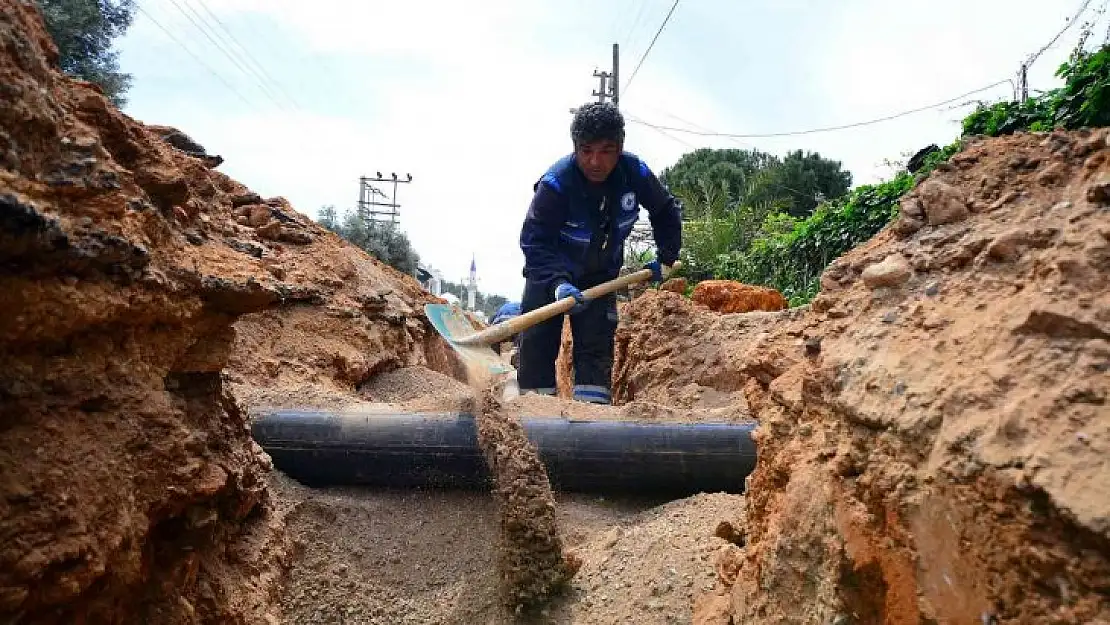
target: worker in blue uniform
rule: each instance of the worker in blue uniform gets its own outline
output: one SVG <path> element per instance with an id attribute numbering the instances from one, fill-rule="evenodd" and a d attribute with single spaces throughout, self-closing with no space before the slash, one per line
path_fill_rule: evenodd
<path id="1" fill-rule="evenodd" d="M 521 315 L 521 303 L 509 301 L 505 303 L 499 308 L 491 322 L 491 325 L 496 325 L 502 322 L 517 316 Z"/>
<path id="2" fill-rule="evenodd" d="M 534 185 L 534 194 L 521 230 L 520 245 L 525 257 L 525 284 L 521 305 L 523 314 L 569 295 L 578 301 L 569 313 L 573 338 L 574 400 L 611 404 L 610 384 L 617 314 L 615 293 L 587 302 L 580 291 L 617 277 L 624 260 L 624 244 L 638 218 L 641 205 L 647 210 L 657 250 L 656 259 L 644 266 L 653 270 L 653 281 L 661 281 L 663 268 L 676 262 L 681 245 L 681 205 L 640 158 L 624 150 L 624 119 L 615 105 L 590 102 L 577 110 L 570 128 L 574 152 L 555 162 Z M 519 354 L 518 382 L 521 393 L 555 394 L 555 363 L 560 346 L 562 317 L 556 317 L 522 332 Z"/>

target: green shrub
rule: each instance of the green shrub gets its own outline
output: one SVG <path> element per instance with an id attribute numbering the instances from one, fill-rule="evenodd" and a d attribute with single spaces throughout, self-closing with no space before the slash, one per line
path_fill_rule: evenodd
<path id="1" fill-rule="evenodd" d="M 820 205 L 810 217 L 798 221 L 778 212 L 767 215 L 759 234 L 747 247 L 718 254 L 712 268 L 714 277 L 777 288 L 794 307 L 810 301 L 819 290 L 819 277 L 829 263 L 856 246 L 872 238 L 898 215 L 900 198 L 938 166 L 964 148 L 961 139 L 928 156 L 915 177 L 904 170 L 888 182 L 858 187 L 845 198 Z M 1110 45 L 1090 54 L 1079 49 L 1055 74 L 1067 80 L 1065 86 L 1028 99 L 1025 103 L 1007 102 L 980 106 L 963 121 L 963 135 L 1002 135 L 1020 131 L 1042 131 L 1056 128 L 1073 129 L 1110 125 Z"/>
<path id="2" fill-rule="evenodd" d="M 1069 60 L 1058 68 L 1054 75 L 1065 80 L 1065 85 L 1030 98 L 1023 102 L 1001 102 L 990 105 L 981 105 L 963 121 L 963 134 L 970 135 L 1002 136 L 1020 131 L 1049 131 L 1055 129 L 1075 129 L 1110 125 L 1110 45 L 1095 52 L 1076 51 Z"/>
<path id="3" fill-rule="evenodd" d="M 777 288 L 794 306 L 810 301 L 817 291 L 820 274 L 832 260 L 875 235 L 897 214 L 899 198 L 914 185 L 914 177 L 907 172 L 903 172 L 891 180 L 880 184 L 857 187 L 846 199 L 821 205 L 808 219 L 795 221 L 791 230 L 768 233 L 754 240 L 747 251 L 719 255 L 715 273 L 718 277 Z M 774 215 L 767 222 L 783 223 L 783 215 Z"/>

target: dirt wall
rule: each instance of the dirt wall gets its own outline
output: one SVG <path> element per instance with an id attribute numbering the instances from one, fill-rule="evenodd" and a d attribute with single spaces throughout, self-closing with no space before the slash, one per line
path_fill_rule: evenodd
<path id="1" fill-rule="evenodd" d="M 0 432 L 0 621 L 27 623 L 221 622 L 256 623 L 275 618 L 271 610 L 287 546 L 263 485 L 268 462 L 248 437 L 244 416 L 223 386 L 220 374 L 234 339 L 232 324 L 241 314 L 266 309 L 284 297 L 281 289 L 230 253 L 217 251 L 207 214 L 222 191 L 201 160 L 180 155 L 114 109 L 92 85 L 62 78 L 51 66 L 57 55 L 32 4 L 0 1 L 0 220 Z"/>
<path id="2" fill-rule="evenodd" d="M 320 227 L 280 198 L 264 198 L 214 169 L 222 162 L 173 128 L 142 124 L 118 112 L 94 85 L 64 77 L 56 70 L 57 53 L 32 3 L 0 0 L 0 309 L 0 540 L 0 621 L 27 623 L 245 623 L 276 622 L 281 579 L 291 554 L 282 519 L 265 489 L 270 460 L 250 440 L 244 407 L 282 397 L 299 404 L 299 385 L 349 392 L 377 372 L 418 364 L 461 378 L 462 366 L 423 318 L 421 306 L 431 299 L 411 277 L 393 271 Z"/>
<path id="3" fill-rule="evenodd" d="M 1110 383 L 1110 164 L 1105 131 L 977 139 L 905 198 L 900 219 L 876 238 L 834 262 L 823 275 L 821 293 L 809 307 L 778 313 L 715 315 L 670 293 L 650 293 L 630 304 L 618 337 L 616 392 L 621 399 L 674 396 L 691 387 L 744 393 L 758 420 L 759 465 L 748 481 L 746 546 L 733 582 L 723 590 L 734 622 L 818 623 L 1110 623 L 1110 424 L 1106 402 Z"/>

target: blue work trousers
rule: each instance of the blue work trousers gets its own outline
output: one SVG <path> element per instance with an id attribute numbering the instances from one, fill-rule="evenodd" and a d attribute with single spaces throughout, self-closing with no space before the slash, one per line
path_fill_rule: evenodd
<path id="1" fill-rule="evenodd" d="M 615 293 L 589 302 L 585 310 L 570 316 L 573 344 L 574 400 L 605 404 L 611 403 L 610 385 L 613 359 L 614 336 L 618 321 Z M 519 349 L 518 385 L 521 393 L 532 392 L 554 395 L 556 388 L 555 362 L 560 348 L 563 316 L 558 316 L 523 331 Z M 522 299 L 522 314 L 554 302 L 553 290 L 549 284 L 527 280 Z M 583 290 L 612 278 L 602 276 L 593 280 L 583 280 L 575 286 Z"/>

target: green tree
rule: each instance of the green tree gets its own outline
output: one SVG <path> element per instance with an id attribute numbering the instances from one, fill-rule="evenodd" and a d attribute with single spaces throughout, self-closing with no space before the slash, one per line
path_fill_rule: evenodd
<path id="1" fill-rule="evenodd" d="M 671 189 L 676 191 L 682 189 L 690 192 L 707 187 L 721 188 L 722 184 L 731 196 L 738 197 L 747 185 L 747 179 L 756 172 L 767 169 L 777 163 L 777 159 L 773 155 L 756 150 L 701 148 L 685 154 L 674 165 L 663 170 L 661 180 Z"/>
<path id="2" fill-rule="evenodd" d="M 818 153 L 794 151 L 782 158 L 757 150 L 703 148 L 683 155 L 675 165 L 663 171 L 661 178 L 674 192 L 699 193 L 706 187 L 723 188 L 742 205 L 780 205 L 784 211 L 793 216 L 803 218 L 812 213 L 821 201 L 842 198 L 851 186 L 851 173 L 842 169 L 842 163 L 821 157 Z"/>
<path id="3" fill-rule="evenodd" d="M 119 71 L 118 52 L 112 49 L 113 40 L 124 33 L 131 24 L 135 0 L 38 0 L 39 7 L 43 14 L 45 24 L 59 51 L 59 66 L 63 72 L 99 85 L 116 106 L 122 107 L 126 101 L 124 95 L 131 85 L 131 75 Z"/>
<path id="4" fill-rule="evenodd" d="M 341 219 L 333 206 L 323 206 L 320 211 L 319 224 L 337 234 L 349 242 L 401 272 L 411 275 L 415 274 L 419 260 L 419 256 L 412 247 L 407 235 L 393 223 L 378 222 L 366 219 L 356 211 L 348 211 Z"/>
<path id="5" fill-rule="evenodd" d="M 786 210 L 788 205 L 783 199 L 762 193 L 767 186 L 768 178 L 773 175 L 772 170 L 760 170 L 746 177 L 744 186 L 735 191 L 729 181 L 704 179 L 693 188 L 680 187 L 674 192 L 684 205 L 684 240 L 682 253 L 685 275 L 696 280 L 711 278 L 722 255 L 747 248 L 761 232 L 761 226 L 770 215 Z"/>
<path id="6" fill-rule="evenodd" d="M 797 150 L 787 154 L 778 165 L 770 169 L 770 179 L 765 186 L 772 197 L 788 203 L 786 212 L 793 217 L 803 218 L 813 213 L 819 203 L 825 200 L 834 200 L 844 197 L 851 187 L 852 177 L 850 172 L 843 170 L 840 162 L 822 158 L 819 153 Z"/>

